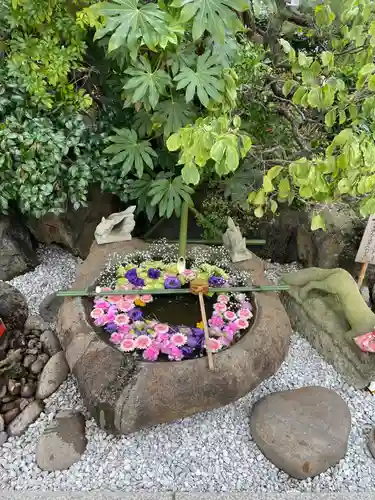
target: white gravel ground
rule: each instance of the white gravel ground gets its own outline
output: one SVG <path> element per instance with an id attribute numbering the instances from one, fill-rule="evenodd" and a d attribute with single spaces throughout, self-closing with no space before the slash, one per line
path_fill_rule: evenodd
<path id="1" fill-rule="evenodd" d="M 20 438 L 11 438 L 0 450 L 0 489 L 29 490 L 115 490 L 132 491 L 141 489 L 167 491 L 251 491 L 255 492 L 278 491 L 367 491 L 375 488 L 375 461 L 366 448 L 367 435 L 375 419 L 375 397 L 363 391 L 353 390 L 299 335 L 293 335 L 289 355 L 277 374 L 263 383 L 258 389 L 246 397 L 224 408 L 198 415 L 167 425 L 162 425 L 125 437 L 112 437 L 98 429 L 93 420 L 87 420 L 88 446 L 82 460 L 66 471 L 50 473 L 42 472 L 36 465 L 34 452 L 39 437 L 57 410 L 73 408 L 84 410 L 73 378 L 68 379 L 47 402 L 45 413 Z M 348 454 L 340 464 L 312 480 L 299 481 L 290 478 L 271 464 L 259 451 L 250 436 L 248 419 L 251 407 L 257 399 L 272 392 L 300 387 L 307 385 L 321 385 L 337 391 L 348 402 L 352 415 L 352 426 Z M 74 259 L 59 249 L 51 247 L 40 251 L 42 263 L 37 270 L 14 280 L 13 284 L 26 293 L 34 306 L 48 293 L 56 289 L 69 286 L 74 276 Z M 275 279 L 286 266 L 276 266 L 267 271 L 268 277 Z M 287 267 L 287 271 L 294 269 L 293 265 Z"/>

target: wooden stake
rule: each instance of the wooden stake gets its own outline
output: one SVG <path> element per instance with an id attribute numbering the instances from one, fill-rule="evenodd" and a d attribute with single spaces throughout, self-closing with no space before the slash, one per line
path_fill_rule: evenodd
<path id="1" fill-rule="evenodd" d="M 365 262 L 361 264 L 361 268 L 358 280 L 358 286 L 360 290 L 361 288 L 367 271 L 368 264 L 369 263 Z"/>
<path id="2" fill-rule="evenodd" d="M 206 344 L 206 348 L 208 360 L 209 370 L 213 371 L 214 369 L 213 355 L 211 350 L 208 347 L 209 333 L 207 319 L 205 308 L 204 300 L 204 296 L 202 292 L 200 292 L 198 296 L 199 296 L 199 301 L 204 329 L 205 338 Z"/>

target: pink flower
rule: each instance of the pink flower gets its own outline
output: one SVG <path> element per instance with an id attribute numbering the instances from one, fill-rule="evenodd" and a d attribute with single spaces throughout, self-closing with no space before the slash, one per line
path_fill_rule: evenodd
<path id="1" fill-rule="evenodd" d="M 152 295 L 142 295 L 140 298 L 140 300 L 147 304 L 148 303 L 152 302 L 153 300 L 153 299 Z"/>
<path id="2" fill-rule="evenodd" d="M 221 340 L 213 338 L 209 338 L 207 342 L 206 349 L 207 347 L 210 351 L 215 352 L 219 351 L 222 346 Z"/>
<path id="3" fill-rule="evenodd" d="M 236 321 L 234 322 L 233 322 L 227 325 L 227 328 L 234 333 L 236 333 L 239 329 L 239 327 Z"/>
<path id="4" fill-rule="evenodd" d="M 104 309 L 108 309 L 110 305 L 108 302 L 101 298 L 97 299 L 95 299 L 95 308 Z"/>
<path id="5" fill-rule="evenodd" d="M 196 274 L 193 270 L 187 269 L 186 268 L 183 272 L 183 274 L 186 278 L 191 279 L 193 279 L 196 275 Z"/>
<path id="6" fill-rule="evenodd" d="M 183 357 L 183 353 L 182 352 L 177 346 L 171 345 L 170 344 L 169 350 L 169 354 L 168 356 L 170 360 L 180 361 Z"/>
<path id="7" fill-rule="evenodd" d="M 227 339 L 230 343 L 233 339 L 234 335 L 235 331 L 234 333 L 230 328 L 226 327 L 224 330 L 223 334 L 223 338 Z"/>
<path id="8" fill-rule="evenodd" d="M 151 339 L 146 335 L 141 335 L 135 339 L 135 347 L 139 349 L 145 349 L 149 347 L 152 343 Z"/>
<path id="9" fill-rule="evenodd" d="M 241 303 L 241 307 L 244 309 L 249 309 L 250 311 L 252 310 L 252 306 L 251 303 L 247 302 L 249 301 L 245 301 Z"/>
<path id="10" fill-rule="evenodd" d="M 123 299 L 117 303 L 117 306 L 119 310 L 126 312 L 128 312 L 134 308 L 134 306 L 133 302 L 126 300 Z"/>
<path id="11" fill-rule="evenodd" d="M 119 326 L 118 331 L 119 333 L 124 334 L 128 334 L 130 332 L 131 326 L 127 324 L 123 324 Z"/>
<path id="12" fill-rule="evenodd" d="M 182 346 L 186 343 L 187 339 L 188 338 L 184 335 L 179 333 L 175 333 L 177 334 L 172 335 L 170 339 L 171 343 L 175 345 L 176 346 Z"/>
<path id="13" fill-rule="evenodd" d="M 166 324 L 158 323 L 160 324 L 155 325 L 154 330 L 157 332 L 155 333 L 162 334 L 167 333 L 169 330 L 169 326 Z"/>
<path id="14" fill-rule="evenodd" d="M 224 324 L 224 320 L 219 316 L 213 316 L 209 321 L 210 326 L 217 327 L 221 328 Z"/>
<path id="15" fill-rule="evenodd" d="M 253 316 L 250 310 L 248 309 L 240 309 L 237 313 L 238 317 L 241 319 L 249 319 Z"/>
<path id="16" fill-rule="evenodd" d="M 122 298 L 125 298 L 123 299 L 127 301 L 134 302 L 136 298 L 136 296 L 135 295 L 126 295 Z"/>
<path id="17" fill-rule="evenodd" d="M 121 349 L 126 352 L 129 352 L 134 350 L 136 346 L 135 345 L 135 341 L 132 339 L 127 338 L 123 340 L 121 344 Z"/>
<path id="18" fill-rule="evenodd" d="M 161 342 L 169 341 L 169 335 L 166 333 L 158 333 L 157 335 L 157 339 L 160 343 Z"/>
<path id="19" fill-rule="evenodd" d="M 118 314 L 114 319 L 114 323 L 118 325 L 125 325 L 129 323 L 129 319 L 128 315 L 124 314 Z"/>
<path id="20" fill-rule="evenodd" d="M 110 337 L 110 341 L 115 344 L 121 344 L 121 343 L 124 339 L 124 335 L 118 332 L 113 332 Z"/>
<path id="21" fill-rule="evenodd" d="M 245 319 L 237 319 L 234 323 L 239 329 L 243 329 L 248 328 L 249 324 L 247 320 Z"/>
<path id="22" fill-rule="evenodd" d="M 98 318 L 104 315 L 104 313 L 103 309 L 99 308 L 95 308 L 91 311 L 90 316 L 93 318 Z"/>
<path id="23" fill-rule="evenodd" d="M 156 346 L 152 345 L 143 351 L 143 357 L 145 360 L 152 361 L 156 361 L 159 355 L 160 351 Z"/>
<path id="24" fill-rule="evenodd" d="M 101 326 L 105 325 L 107 321 L 106 320 L 106 316 L 101 316 L 97 318 L 96 318 L 94 322 L 95 325 L 97 326 Z"/>
<path id="25" fill-rule="evenodd" d="M 109 295 L 107 298 L 108 302 L 112 304 L 117 304 L 122 301 L 122 296 L 120 295 Z"/>
<path id="26" fill-rule="evenodd" d="M 216 312 L 223 313 L 227 310 L 227 306 L 223 303 L 217 303 L 214 305 L 214 309 Z"/>
<path id="27" fill-rule="evenodd" d="M 107 323 L 114 322 L 116 317 L 116 312 L 113 310 L 109 309 L 105 315 L 105 322 Z"/>
<path id="28" fill-rule="evenodd" d="M 217 302 L 221 303 L 226 304 L 229 302 L 229 297 L 225 295 L 222 294 L 217 297 Z"/>
<path id="29" fill-rule="evenodd" d="M 225 311 L 224 314 L 224 318 L 230 321 L 234 320 L 236 318 L 236 314 L 232 311 Z"/>

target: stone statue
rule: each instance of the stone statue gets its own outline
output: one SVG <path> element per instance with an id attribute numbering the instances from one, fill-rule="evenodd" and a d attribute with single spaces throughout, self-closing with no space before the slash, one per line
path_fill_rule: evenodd
<path id="1" fill-rule="evenodd" d="M 246 244 L 246 239 L 242 235 L 239 227 L 234 224 L 233 220 L 229 216 L 228 221 L 228 227 L 226 231 L 223 236 L 223 243 L 225 247 L 229 252 L 231 256 L 231 259 L 234 263 L 248 260 L 252 258 L 252 253 L 247 249 Z"/>
<path id="2" fill-rule="evenodd" d="M 102 244 L 123 241 L 127 241 L 131 240 L 131 231 L 135 228 L 134 212 L 136 208 L 135 206 L 131 206 L 124 211 L 112 214 L 105 218 L 103 217 L 101 222 L 98 225 L 95 231 L 95 239 L 98 244 Z"/>
<path id="3" fill-rule="evenodd" d="M 331 269 L 309 268 L 282 276 L 283 283 L 290 285 L 290 289 L 282 294 L 282 300 L 286 308 L 293 326 L 296 331 L 307 338 L 314 348 L 346 378 L 348 382 L 358 388 L 364 388 L 375 379 L 375 355 L 362 352 L 352 339 L 375 329 L 375 315 L 366 304 L 353 277 L 346 271 L 342 269 Z"/>

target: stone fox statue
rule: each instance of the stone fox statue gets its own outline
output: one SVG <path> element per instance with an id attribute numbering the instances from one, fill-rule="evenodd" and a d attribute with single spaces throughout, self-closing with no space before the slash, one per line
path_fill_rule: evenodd
<path id="1" fill-rule="evenodd" d="M 361 352 L 353 339 L 375 329 L 375 314 L 371 311 L 362 297 L 357 284 L 351 275 L 343 269 L 331 269 L 309 268 L 282 276 L 283 283 L 290 285 L 290 289 L 281 295 L 282 300 L 287 310 L 294 329 L 307 338 L 313 347 L 347 379 L 350 383 L 359 388 L 366 387 L 371 381 L 375 380 L 375 354 Z"/>

